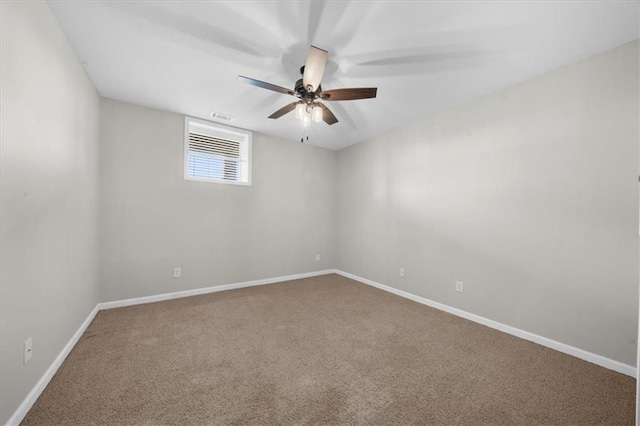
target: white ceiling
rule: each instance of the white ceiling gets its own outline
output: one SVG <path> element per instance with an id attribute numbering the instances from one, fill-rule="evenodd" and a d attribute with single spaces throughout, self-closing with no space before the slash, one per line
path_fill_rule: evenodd
<path id="1" fill-rule="evenodd" d="M 311 44 L 329 51 L 329 58 L 322 85 L 325 90 L 346 87 L 378 87 L 377 99 L 327 103 L 340 121 L 331 127 L 322 122 L 311 127 L 309 144 L 338 150 L 412 121 L 418 117 L 431 114 L 638 38 L 638 2 L 594 1 L 556 1 L 381 2 L 189 1 L 124 2 L 118 1 L 48 1 L 98 91 L 106 97 L 207 119 L 213 111 L 234 116 L 231 125 L 299 142 L 302 132 L 293 112 L 275 121 L 266 117 L 295 98 L 247 85 L 236 80 L 239 74 L 292 89 Z"/>

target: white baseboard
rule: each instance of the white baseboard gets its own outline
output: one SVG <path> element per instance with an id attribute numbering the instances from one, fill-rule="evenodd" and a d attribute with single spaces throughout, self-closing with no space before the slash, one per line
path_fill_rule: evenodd
<path id="1" fill-rule="evenodd" d="M 264 279 L 235 283 L 208 287 L 162 294 L 101 303 L 98 306 L 100 310 L 129 306 L 162 301 L 205 294 L 241 288 L 270 284 L 323 275 L 334 273 L 334 269 L 298 274 Z"/>
<path id="2" fill-rule="evenodd" d="M 20 424 L 38 398 L 44 390 L 85 331 L 95 317 L 99 310 L 97 304 L 74 334 L 43 375 L 7 422 L 5 426 L 16 426 Z"/>
<path id="3" fill-rule="evenodd" d="M 349 273 L 339 270 L 334 270 L 335 273 L 408 299 L 469 320 L 532 342 L 584 360 L 611 370 L 636 378 L 637 376 L 637 368 L 563 343 L 489 319 L 419 296 Z"/>
<path id="4" fill-rule="evenodd" d="M 128 299 L 97 304 L 56 358 L 4 426 L 18 426 L 41 394 L 94 318 L 100 310 L 141 304 L 192 296 L 240 288 L 270 284 L 335 273 L 334 269 L 298 274 L 271 278 L 203 288 L 143 297 Z"/>

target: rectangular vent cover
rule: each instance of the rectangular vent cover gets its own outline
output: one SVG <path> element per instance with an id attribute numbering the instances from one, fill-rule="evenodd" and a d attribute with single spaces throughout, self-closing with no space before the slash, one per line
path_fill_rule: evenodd
<path id="1" fill-rule="evenodd" d="M 216 112 L 212 112 L 211 117 L 214 119 L 227 122 L 231 122 L 233 119 L 234 118 L 228 115 Z"/>

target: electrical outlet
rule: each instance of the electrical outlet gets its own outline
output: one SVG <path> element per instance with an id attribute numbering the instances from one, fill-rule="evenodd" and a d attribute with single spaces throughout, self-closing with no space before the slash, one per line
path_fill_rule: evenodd
<path id="1" fill-rule="evenodd" d="M 174 278 L 180 278 L 181 276 L 181 268 L 174 268 L 173 275 Z"/>
<path id="2" fill-rule="evenodd" d="M 464 292 L 464 283 L 461 281 L 456 281 L 455 283 L 456 287 L 456 291 L 459 292 Z"/>
<path id="3" fill-rule="evenodd" d="M 404 268 L 400 268 L 399 271 L 399 275 L 400 277 L 404 277 L 405 275 L 405 270 Z"/>
<path id="4" fill-rule="evenodd" d="M 316 261 L 320 261 L 321 259 L 320 254 L 317 254 L 316 257 Z"/>
<path id="5" fill-rule="evenodd" d="M 25 365 L 31 359 L 33 350 L 32 343 L 32 339 L 30 336 L 24 343 L 24 351 L 23 355 L 24 363 Z"/>

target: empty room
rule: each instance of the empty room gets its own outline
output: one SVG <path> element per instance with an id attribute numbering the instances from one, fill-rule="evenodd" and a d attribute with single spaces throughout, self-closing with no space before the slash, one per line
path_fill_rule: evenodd
<path id="1" fill-rule="evenodd" d="M 639 258 L 640 1 L 25 1 L 1 0 L 0 141 L 1 170 L 0 265 L 0 425 L 637 425 Z"/>

